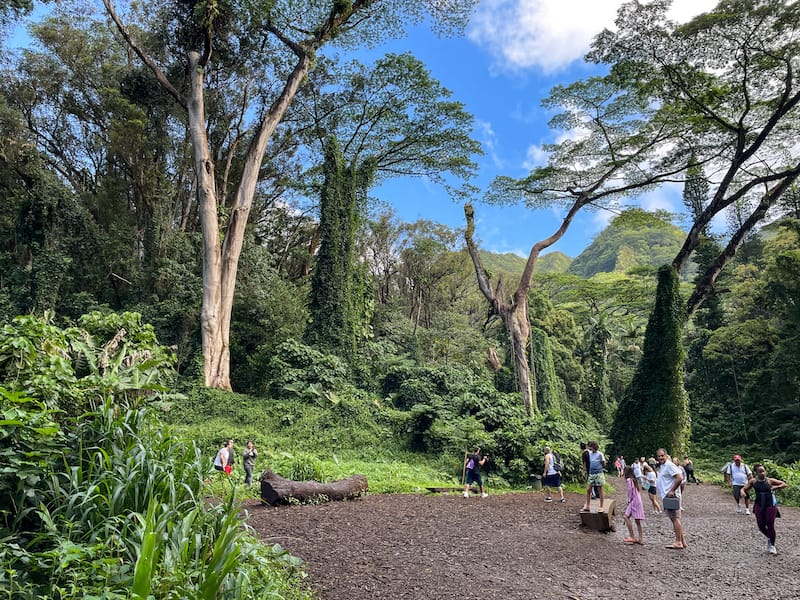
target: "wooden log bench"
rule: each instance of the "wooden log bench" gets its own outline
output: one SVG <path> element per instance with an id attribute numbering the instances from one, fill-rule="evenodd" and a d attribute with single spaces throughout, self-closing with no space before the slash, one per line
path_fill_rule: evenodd
<path id="1" fill-rule="evenodd" d="M 616 505 L 616 501 L 612 499 L 604 501 L 604 506 L 602 511 L 599 510 L 586 512 L 581 511 L 580 514 L 582 524 L 596 531 L 616 531 L 614 520 Z"/>

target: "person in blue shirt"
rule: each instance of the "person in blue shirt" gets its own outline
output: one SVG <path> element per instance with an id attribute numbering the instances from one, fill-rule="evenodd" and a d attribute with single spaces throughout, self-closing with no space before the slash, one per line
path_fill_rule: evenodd
<path id="1" fill-rule="evenodd" d="M 585 504 L 581 511 L 586 512 L 590 511 L 592 492 L 593 488 L 597 489 L 599 496 L 599 510 L 602 511 L 604 500 L 604 492 L 603 487 L 605 483 L 604 470 L 606 463 L 606 458 L 600 450 L 596 441 L 590 441 L 587 445 L 589 450 L 588 459 L 588 479 Z"/>

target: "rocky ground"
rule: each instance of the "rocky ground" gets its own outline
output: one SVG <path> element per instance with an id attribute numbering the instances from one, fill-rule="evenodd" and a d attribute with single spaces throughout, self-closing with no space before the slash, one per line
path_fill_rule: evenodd
<path id="1" fill-rule="evenodd" d="M 689 547 L 681 551 L 664 548 L 674 539 L 667 516 L 648 513 L 644 525 L 645 545 L 624 545 L 626 529 L 621 516 L 625 508 L 624 481 L 611 477 L 617 503 L 616 531 L 601 533 L 580 525 L 581 496 L 567 493 L 567 503 L 545 503 L 542 492 L 498 494 L 466 499 L 459 494 L 368 495 L 357 500 L 316 505 L 271 507 L 249 503 L 249 523 L 266 543 L 279 544 L 304 560 L 309 580 L 318 597 L 325 600 L 428 599 L 483 598 L 509 600 L 541 598 L 585 600 L 604 599 L 741 598 L 800 599 L 800 510 L 783 507 L 776 524 L 778 556 L 766 554 L 766 539 L 757 529 L 755 517 L 737 514 L 730 492 L 713 485 L 688 486 L 684 498 L 684 523 Z"/>

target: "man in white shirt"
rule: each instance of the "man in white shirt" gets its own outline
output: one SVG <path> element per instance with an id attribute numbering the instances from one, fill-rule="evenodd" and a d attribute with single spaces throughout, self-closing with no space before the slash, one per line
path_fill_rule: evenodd
<path id="1" fill-rule="evenodd" d="M 731 483 L 733 492 L 733 496 L 736 502 L 736 513 L 742 513 L 740 501 L 743 496 L 745 508 L 744 513 L 750 515 L 749 504 L 749 498 L 748 494 L 742 494 L 742 489 L 748 482 L 752 475 L 752 472 L 748 466 L 742 462 L 741 456 L 737 454 L 729 464 L 726 471 L 726 477 Z"/>
<path id="2" fill-rule="evenodd" d="M 675 540 L 673 544 L 666 546 L 669 549 L 683 549 L 687 547 L 680 517 L 681 517 L 680 503 L 676 509 L 671 509 L 663 505 L 664 498 L 677 498 L 679 503 L 681 498 L 680 490 L 683 477 L 680 468 L 675 466 L 664 448 L 657 449 L 656 459 L 660 465 L 658 477 L 656 485 L 658 494 L 662 499 L 662 506 L 664 506 L 664 511 L 672 522 L 675 535 Z"/>

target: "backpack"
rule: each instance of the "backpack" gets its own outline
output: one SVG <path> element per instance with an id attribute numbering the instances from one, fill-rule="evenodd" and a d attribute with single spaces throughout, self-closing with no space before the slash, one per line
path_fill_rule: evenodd
<path id="1" fill-rule="evenodd" d="M 557 472 L 561 472 L 564 468 L 564 464 L 562 459 L 559 453 L 552 451 L 553 469 Z"/>

